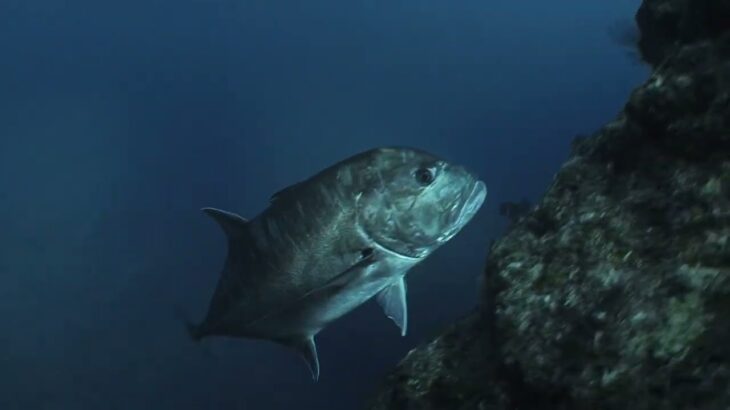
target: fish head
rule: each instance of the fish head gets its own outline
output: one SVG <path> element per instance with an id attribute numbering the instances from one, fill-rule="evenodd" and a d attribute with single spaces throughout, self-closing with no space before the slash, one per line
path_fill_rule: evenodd
<path id="1" fill-rule="evenodd" d="M 420 150 L 401 148 L 386 148 L 373 151 L 373 157 L 365 171 L 368 180 L 367 187 L 361 194 L 358 205 L 360 225 L 368 236 L 381 247 L 403 256 L 420 259 L 425 257 L 454 236 L 472 219 L 484 202 L 487 192 L 486 184 L 461 166 L 455 165 Z"/>

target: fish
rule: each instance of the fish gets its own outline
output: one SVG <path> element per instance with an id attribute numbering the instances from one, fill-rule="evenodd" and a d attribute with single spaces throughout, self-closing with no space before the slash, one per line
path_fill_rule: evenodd
<path id="1" fill-rule="evenodd" d="M 464 168 L 420 149 L 408 147 L 378 147 L 351 156 L 272 195 L 268 205 L 260 214 L 249 220 L 235 213 L 207 206 L 201 210 L 219 224 L 227 238 L 227 255 L 205 317 L 197 324 L 187 321 L 187 331 L 195 342 L 212 336 L 265 340 L 293 349 L 304 359 L 315 382 L 320 378 L 320 367 L 315 338 L 324 328 L 369 300 L 375 299 L 405 337 L 407 330 L 407 292 L 405 278 L 408 271 L 457 234 L 475 215 L 487 197 L 486 184 Z"/>

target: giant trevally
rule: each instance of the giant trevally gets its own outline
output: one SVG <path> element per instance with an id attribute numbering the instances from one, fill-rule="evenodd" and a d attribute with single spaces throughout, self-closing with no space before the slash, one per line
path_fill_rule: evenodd
<path id="1" fill-rule="evenodd" d="M 296 349 L 306 361 L 315 380 L 319 378 L 319 362 L 314 337 L 327 325 L 374 297 L 405 336 L 407 325 L 406 287 L 404 277 L 409 270 L 454 236 L 470 221 L 484 202 L 487 191 L 485 184 L 462 167 L 453 165 L 424 151 L 409 148 L 387 147 L 362 152 L 323 170 L 310 178 L 275 193 L 265 211 L 249 221 L 234 213 L 212 208 L 202 209 L 220 224 L 228 239 L 227 258 L 205 319 L 199 325 L 187 324 L 191 337 L 196 340 L 209 336 L 225 336 L 268 340 Z"/>

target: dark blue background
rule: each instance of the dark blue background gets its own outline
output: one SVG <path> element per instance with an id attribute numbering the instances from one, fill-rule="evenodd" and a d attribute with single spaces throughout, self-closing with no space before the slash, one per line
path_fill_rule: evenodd
<path id="1" fill-rule="evenodd" d="M 303 0 L 132 0 L 118 1 L 4 0 L 0 1 L 0 361 L 0 409 L 150 409 L 227 408 L 234 409 L 355 408 L 408 350 L 468 311 L 476 301 L 476 289 L 489 241 L 505 226 L 496 209 L 500 201 L 540 196 L 568 153 L 569 142 L 578 133 L 590 133 L 616 116 L 632 88 L 645 78 L 647 70 L 629 59 L 606 32 L 617 20 L 631 21 L 639 0 L 544 1 L 470 0 Z M 470 226 L 409 275 L 410 333 L 404 339 L 376 305 L 368 304 L 324 331 L 319 337 L 322 380 L 314 385 L 303 362 L 284 348 L 257 341 L 218 340 L 196 345 L 189 341 L 174 310 L 177 305 L 197 320 L 206 308 L 226 251 L 223 234 L 198 208 L 211 205 L 252 217 L 264 207 L 271 193 L 353 153 L 379 145 L 415 145 L 465 165 L 483 177 L 489 188 L 488 202 Z"/>

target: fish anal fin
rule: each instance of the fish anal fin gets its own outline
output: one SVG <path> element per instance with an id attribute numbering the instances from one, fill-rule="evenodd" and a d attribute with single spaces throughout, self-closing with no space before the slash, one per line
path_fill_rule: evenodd
<path id="1" fill-rule="evenodd" d="M 375 264 L 378 260 L 371 248 L 367 248 L 362 251 L 362 256 L 360 260 L 336 276 L 322 288 L 318 291 L 324 291 L 330 293 L 332 293 L 340 290 L 350 282 L 362 275 L 367 274 L 368 268 Z"/>
<path id="2" fill-rule="evenodd" d="M 406 289 L 404 278 L 400 277 L 382 290 L 377 294 L 376 299 L 379 304 L 383 309 L 386 315 L 395 322 L 401 331 L 401 336 L 405 336 L 407 331 L 407 312 Z"/>
<path id="3" fill-rule="evenodd" d="M 313 379 L 316 383 L 319 379 L 320 369 L 316 343 L 313 336 L 304 336 L 306 337 L 292 338 L 279 342 L 295 350 L 306 363 L 311 373 Z"/>
<path id="4" fill-rule="evenodd" d="M 248 221 L 244 218 L 234 213 L 210 207 L 201 208 L 201 211 L 213 218 L 221 227 L 227 235 L 229 239 L 234 239 L 240 237 L 244 233 L 247 228 Z"/>

